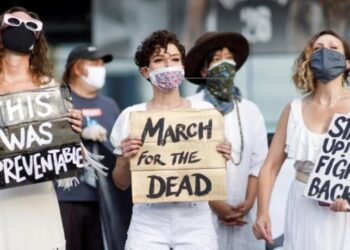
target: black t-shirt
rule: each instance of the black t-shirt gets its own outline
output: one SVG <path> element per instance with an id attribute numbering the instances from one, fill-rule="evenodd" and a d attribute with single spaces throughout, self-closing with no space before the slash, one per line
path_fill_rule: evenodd
<path id="1" fill-rule="evenodd" d="M 109 139 L 112 128 L 120 112 L 119 108 L 113 99 L 104 96 L 99 94 L 95 97 L 90 99 L 79 96 L 72 91 L 72 96 L 74 108 L 82 110 L 83 116 L 83 124 L 82 128 L 98 124 L 104 127 L 107 131 L 107 141 L 103 143 L 104 148 L 106 148 L 111 152 L 113 152 L 113 147 L 111 144 Z M 97 189 L 85 183 L 81 177 L 80 184 L 76 187 L 72 187 L 68 190 L 64 190 L 61 188 L 56 188 L 58 199 L 60 201 L 98 201 L 98 194 Z M 94 142 L 90 140 L 84 140 L 83 138 L 83 143 L 90 152 L 94 152 L 94 145 L 98 147 L 101 144 L 98 142 Z M 109 167 L 114 168 L 114 164 L 113 166 L 107 166 Z"/>

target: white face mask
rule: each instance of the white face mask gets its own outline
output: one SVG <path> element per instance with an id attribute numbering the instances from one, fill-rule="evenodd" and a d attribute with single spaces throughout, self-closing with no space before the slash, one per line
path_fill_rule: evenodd
<path id="1" fill-rule="evenodd" d="M 100 89 L 104 86 L 105 82 L 106 72 L 106 68 L 103 66 L 88 66 L 86 65 L 84 66 L 87 71 L 87 76 L 81 76 L 82 81 L 83 80 L 91 86 L 95 87 L 96 89 Z"/>

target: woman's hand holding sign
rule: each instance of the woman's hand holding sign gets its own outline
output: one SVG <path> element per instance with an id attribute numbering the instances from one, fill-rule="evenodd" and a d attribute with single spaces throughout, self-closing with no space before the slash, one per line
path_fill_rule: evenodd
<path id="1" fill-rule="evenodd" d="M 82 121 L 82 111 L 80 110 L 75 109 L 72 109 L 68 110 L 68 119 L 69 121 L 72 125 L 73 130 L 78 133 L 81 133 Z"/>
<path id="2" fill-rule="evenodd" d="M 135 155 L 136 155 L 140 148 L 142 144 L 142 142 L 140 138 L 135 136 L 130 136 L 129 134 L 129 136 L 122 140 L 121 143 L 122 154 L 124 158 L 128 161 L 130 161 L 130 157 L 131 158 Z"/>
<path id="3" fill-rule="evenodd" d="M 330 209 L 335 212 L 344 212 L 348 211 L 347 206 L 347 201 L 344 199 L 336 199 L 335 202 L 334 202 L 330 205 Z"/>
<path id="4" fill-rule="evenodd" d="M 350 211 L 347 208 L 347 201 L 345 199 L 339 198 L 334 201 L 334 202 L 330 204 L 330 203 L 320 201 L 318 202 L 320 206 L 329 207 L 332 211 L 337 212 L 343 212 Z"/>
<path id="5" fill-rule="evenodd" d="M 217 147 L 217 151 L 222 154 L 222 155 L 225 159 L 227 161 L 231 159 L 231 143 L 226 140 L 224 142 L 220 143 Z"/>

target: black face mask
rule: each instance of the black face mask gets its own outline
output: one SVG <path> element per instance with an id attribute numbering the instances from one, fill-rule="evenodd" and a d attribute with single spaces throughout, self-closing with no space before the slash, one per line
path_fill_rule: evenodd
<path id="1" fill-rule="evenodd" d="M 31 54 L 34 48 L 35 40 L 36 42 L 36 37 L 34 33 L 26 28 L 23 23 L 20 26 L 16 27 L 9 27 L 3 30 L 1 35 L 1 39 L 4 47 L 9 50 L 16 52 L 28 54 Z"/>

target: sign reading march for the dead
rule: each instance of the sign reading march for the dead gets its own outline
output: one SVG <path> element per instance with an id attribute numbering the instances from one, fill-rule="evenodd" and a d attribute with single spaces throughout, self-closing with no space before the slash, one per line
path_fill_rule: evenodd
<path id="1" fill-rule="evenodd" d="M 165 112 L 153 111 L 130 112 L 131 130 L 131 135 L 140 137 L 143 144 L 136 156 L 131 159 L 130 165 L 132 173 L 132 185 L 133 201 L 137 203 L 148 202 L 158 202 L 208 200 L 226 200 L 226 177 L 225 160 L 216 148 L 218 144 L 224 141 L 223 117 L 217 110 L 178 110 Z"/>
<path id="2" fill-rule="evenodd" d="M 80 136 L 73 131 L 67 117 L 67 109 L 72 108 L 71 97 L 69 92 L 66 86 L 57 86 L 28 91 L 18 92 L 4 95 L 0 95 L 0 189 L 41 182 L 57 179 L 75 176 L 83 166 L 80 144 Z"/>
<path id="3" fill-rule="evenodd" d="M 340 198 L 347 200 L 349 209 L 350 199 L 350 116 L 336 114 L 333 118 L 324 141 L 323 141 L 321 150 L 317 161 L 316 162 L 307 184 L 304 195 L 310 198 L 327 203 L 332 203 L 335 199 Z"/>

